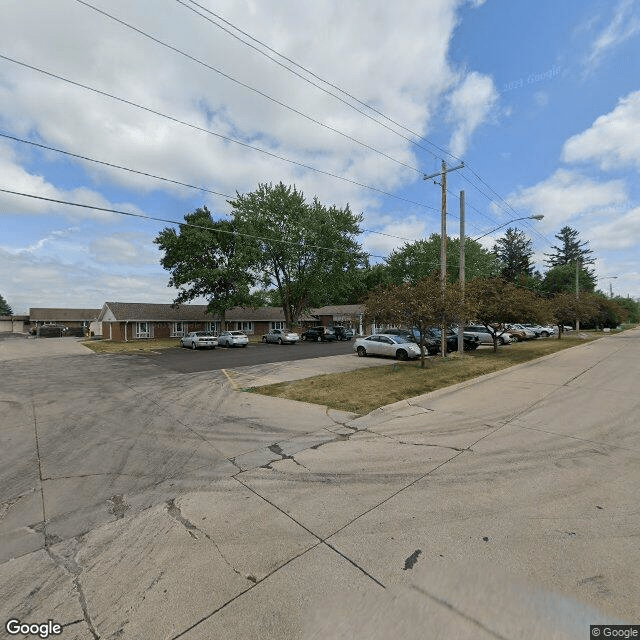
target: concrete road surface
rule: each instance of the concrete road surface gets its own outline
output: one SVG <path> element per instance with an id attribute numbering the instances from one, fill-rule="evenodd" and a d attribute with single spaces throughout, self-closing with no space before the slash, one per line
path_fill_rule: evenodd
<path id="1" fill-rule="evenodd" d="M 63 638 L 207 639 L 230 638 L 589 638 L 589 623 L 640 623 L 640 431 L 640 332 L 631 330 L 480 379 L 389 406 L 362 417 L 315 406 L 234 391 L 229 380 L 251 380 L 250 372 L 180 374 L 166 371 L 149 359 L 126 356 L 52 355 L 46 358 L 4 359 L 0 400 L 0 621 L 61 624 Z M 277 365 L 278 380 L 287 378 L 286 367 Z M 252 380 L 269 377 L 262 366 Z M 299 364 L 290 373 L 299 378 Z"/>

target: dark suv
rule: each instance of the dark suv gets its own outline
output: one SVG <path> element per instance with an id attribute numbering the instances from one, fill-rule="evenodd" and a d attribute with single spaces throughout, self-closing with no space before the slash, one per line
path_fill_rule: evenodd
<path id="1" fill-rule="evenodd" d="M 354 334 L 352 329 L 340 326 L 335 326 L 333 330 L 335 335 L 336 340 L 347 341 L 351 340 Z"/>
<path id="2" fill-rule="evenodd" d="M 309 327 L 302 333 L 301 338 L 304 341 L 333 341 L 337 339 L 335 332 L 328 329 L 323 326 L 317 326 L 313 327 Z"/>

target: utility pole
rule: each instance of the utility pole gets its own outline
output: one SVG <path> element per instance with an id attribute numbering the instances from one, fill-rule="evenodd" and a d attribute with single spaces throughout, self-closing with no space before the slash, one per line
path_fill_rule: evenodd
<path id="1" fill-rule="evenodd" d="M 446 266 L 446 242 L 447 238 L 446 231 L 446 206 L 447 202 L 446 197 L 447 193 L 446 184 L 446 177 L 448 172 L 458 170 L 464 167 L 464 162 L 455 167 L 449 168 L 447 166 L 446 161 L 442 160 L 441 172 L 430 175 L 425 175 L 423 179 L 427 180 L 439 176 L 441 177 L 442 196 L 441 215 L 441 247 L 440 270 L 440 278 L 443 303 L 446 289 L 446 279 L 447 275 Z M 441 356 L 446 357 L 446 327 L 443 322 L 441 326 Z"/>
<path id="2" fill-rule="evenodd" d="M 575 280 L 576 296 L 576 300 L 580 299 L 579 298 L 579 272 L 580 260 L 578 257 L 576 260 L 576 273 Z M 576 318 L 576 331 L 580 331 L 580 323 L 579 318 Z"/>
<path id="3" fill-rule="evenodd" d="M 465 288 L 465 194 L 464 190 L 460 190 L 460 254 L 459 277 L 461 292 L 461 299 L 464 304 Z M 464 324 L 465 318 L 461 318 L 458 327 L 458 351 L 461 356 L 463 355 L 464 347 Z"/>

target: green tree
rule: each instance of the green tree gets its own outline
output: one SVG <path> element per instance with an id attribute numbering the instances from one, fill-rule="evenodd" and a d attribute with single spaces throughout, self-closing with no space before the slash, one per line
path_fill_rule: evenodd
<path id="1" fill-rule="evenodd" d="M 0 316 L 9 316 L 13 315 L 13 312 L 11 307 L 2 295 L 0 293 Z"/>
<path id="2" fill-rule="evenodd" d="M 595 260 L 592 256 L 593 251 L 588 248 L 588 241 L 580 241 L 578 231 L 568 226 L 564 226 L 555 237 L 560 242 L 559 246 L 552 246 L 553 252 L 545 255 L 549 259 L 545 260 L 545 265 L 552 268 L 559 266 L 573 264 L 575 269 L 576 261 L 593 277 L 594 271 L 588 268 L 588 265 L 594 264 Z"/>
<path id="3" fill-rule="evenodd" d="M 547 304 L 555 323 L 559 327 L 558 335 L 558 339 L 561 339 L 563 332 L 563 326 L 572 324 L 576 320 L 582 322 L 587 321 L 594 318 L 597 313 L 597 307 L 592 294 L 584 293 L 577 297 L 574 293 L 567 291 L 561 291 L 549 297 Z"/>
<path id="4" fill-rule="evenodd" d="M 574 292 L 575 296 L 576 286 L 576 262 L 558 265 L 549 269 L 544 275 L 540 287 L 542 292 L 548 294 L 558 293 L 563 291 Z M 585 268 L 578 269 L 578 290 L 591 293 L 595 290 L 596 281 L 593 275 Z"/>
<path id="5" fill-rule="evenodd" d="M 441 238 L 440 234 L 432 234 L 429 238 L 407 243 L 400 248 L 392 252 L 387 259 L 388 270 L 393 281 L 398 282 L 407 280 L 415 283 L 440 269 Z M 495 255 L 485 249 L 477 242 L 470 239 L 465 239 L 465 280 L 477 277 L 487 277 L 497 275 L 499 271 L 499 264 Z M 460 251 L 460 240 L 447 238 L 447 278 L 450 283 L 459 279 Z"/>
<path id="6" fill-rule="evenodd" d="M 500 278 L 478 278 L 466 283 L 465 297 L 472 311 L 474 318 L 488 329 L 492 335 L 494 351 L 498 350 L 499 338 L 503 331 L 500 327 L 506 323 L 516 323 L 528 319 L 536 321 L 544 321 L 548 316 L 548 311 L 543 301 L 531 291 Z"/>
<path id="7" fill-rule="evenodd" d="M 366 315 L 380 323 L 393 324 L 417 329 L 420 334 L 421 366 L 425 368 L 425 351 L 423 337 L 429 327 L 457 322 L 464 316 L 459 283 L 450 284 L 443 295 L 438 274 L 421 279 L 417 283 L 405 282 L 380 287 L 370 293 L 365 301 Z M 446 337 L 443 336 L 442 342 L 446 344 Z"/>
<path id="8" fill-rule="evenodd" d="M 185 224 L 180 225 L 179 231 L 169 227 L 161 231 L 154 241 L 164 253 L 160 264 L 171 273 L 169 285 L 179 290 L 173 303 L 178 304 L 201 297 L 209 300 L 209 311 L 220 314 L 224 320 L 226 310 L 237 305 L 250 305 L 255 301 L 249 290 L 258 279 L 245 254 L 240 250 L 236 233 L 237 227 L 235 221 L 223 220 L 214 221 L 209 210 L 204 207 L 184 216 Z"/>
<path id="9" fill-rule="evenodd" d="M 500 263 L 500 273 L 501 277 L 509 281 L 516 282 L 520 276 L 529 277 L 533 275 L 533 265 L 531 260 L 534 253 L 531 240 L 527 238 L 524 232 L 512 228 L 508 228 L 504 237 L 498 239 L 494 246 L 493 251 Z"/>
<path id="10" fill-rule="evenodd" d="M 627 321 L 632 323 L 636 323 L 640 322 L 640 302 L 637 301 L 630 298 L 626 298 L 618 296 L 612 298 L 622 307 L 626 309 L 628 314 Z"/>
<path id="11" fill-rule="evenodd" d="M 360 232 L 362 216 L 351 213 L 348 204 L 343 210 L 335 206 L 326 207 L 316 198 L 310 203 L 306 202 L 303 193 L 292 187 L 280 184 L 260 184 L 255 191 L 245 194 L 237 194 L 236 198 L 229 201 L 239 233 L 237 241 L 241 246 L 240 250 L 255 273 L 259 273 L 263 288 L 277 288 L 288 327 L 294 325 L 305 308 L 327 304 L 333 296 L 340 297 L 353 286 L 353 271 L 364 262 L 365 256 L 355 238 Z"/>

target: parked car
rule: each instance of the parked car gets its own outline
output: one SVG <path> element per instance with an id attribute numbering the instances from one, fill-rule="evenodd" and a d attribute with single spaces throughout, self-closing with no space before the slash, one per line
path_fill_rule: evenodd
<path id="1" fill-rule="evenodd" d="M 340 326 L 335 326 L 333 329 L 335 336 L 336 340 L 346 341 L 350 341 L 354 337 L 354 333 L 353 329 Z"/>
<path id="2" fill-rule="evenodd" d="M 493 345 L 493 335 L 484 325 L 468 325 L 464 327 L 464 333 L 477 337 L 480 344 L 488 344 Z M 503 340 L 498 339 L 498 344 L 504 344 L 511 340 L 506 336 L 500 336 Z"/>
<path id="3" fill-rule="evenodd" d="M 230 347 L 235 346 L 246 347 L 249 341 L 248 336 L 241 331 L 222 331 L 218 336 L 218 345 Z"/>
<path id="4" fill-rule="evenodd" d="M 511 338 L 511 342 L 520 342 L 524 341 L 528 339 L 527 332 L 523 329 L 517 329 L 512 325 L 506 325 L 504 330 L 504 334 L 505 333 L 509 334 Z"/>
<path id="5" fill-rule="evenodd" d="M 214 349 L 218 344 L 218 338 L 211 332 L 190 332 L 188 335 L 181 338 L 180 343 L 181 347 L 190 348 L 194 350 L 200 348 L 205 348 Z"/>
<path id="6" fill-rule="evenodd" d="M 300 334 L 283 329 L 273 329 L 262 336 L 262 342 L 267 343 L 290 344 L 294 344 L 298 342 L 300 338 Z"/>
<path id="7" fill-rule="evenodd" d="M 394 357 L 400 360 L 414 359 L 420 357 L 420 347 L 414 342 L 409 341 L 406 337 L 390 334 L 378 334 L 356 339 L 354 343 L 354 351 L 361 357 L 365 357 L 368 355 L 387 356 Z"/>
<path id="8" fill-rule="evenodd" d="M 529 328 L 533 331 L 540 337 L 548 337 L 556 333 L 555 327 L 549 326 L 545 326 L 530 324 L 525 324 L 523 325 L 525 328 Z"/>
<path id="9" fill-rule="evenodd" d="M 534 331 L 532 329 L 521 324 L 509 324 L 507 326 L 509 330 L 513 330 L 525 333 L 525 340 L 535 339 L 540 336 Z"/>
<path id="10" fill-rule="evenodd" d="M 337 339 L 337 336 L 335 332 L 323 326 L 316 326 L 312 327 L 308 327 L 302 334 L 300 338 L 304 341 L 333 341 Z"/>

